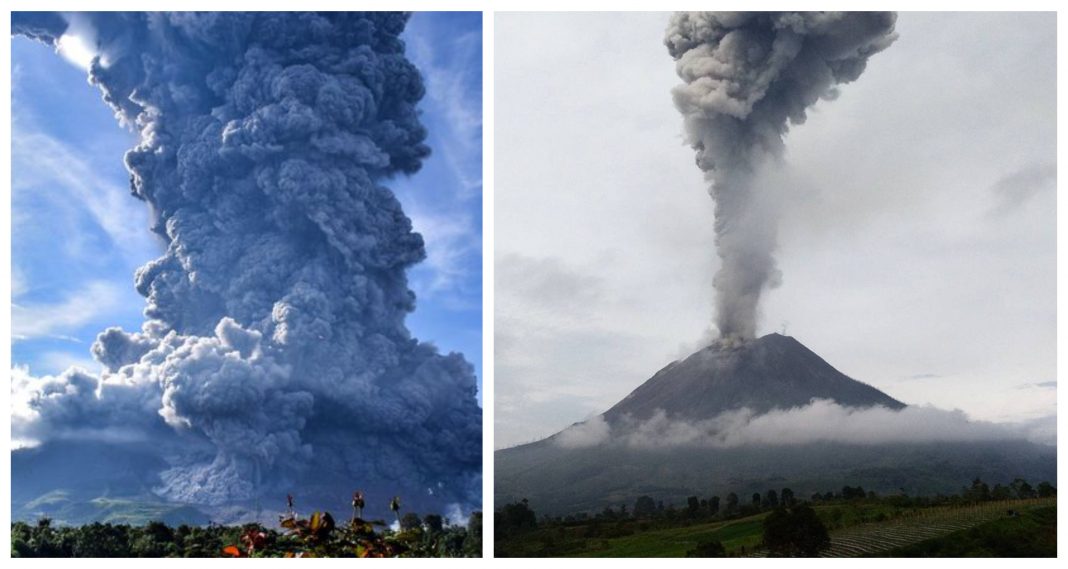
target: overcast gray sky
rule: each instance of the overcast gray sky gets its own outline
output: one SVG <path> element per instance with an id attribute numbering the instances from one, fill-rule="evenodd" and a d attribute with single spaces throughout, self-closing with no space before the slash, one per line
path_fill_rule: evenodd
<path id="1" fill-rule="evenodd" d="M 962 410 L 975 419 L 1024 422 L 1055 414 L 1056 386 L 1056 91 L 1056 15 L 903 13 L 898 17 L 898 42 L 873 58 L 861 80 L 843 87 L 838 100 L 820 102 L 787 137 L 787 173 L 778 257 L 784 283 L 765 297 L 759 334 L 785 330 L 843 372 L 908 403 Z M 541 438 L 607 409 L 669 362 L 695 350 L 712 317 L 712 277 L 717 267 L 712 226 L 714 204 L 682 138 L 681 118 L 671 102 L 670 89 L 679 82 L 662 40 L 669 13 L 500 14 L 495 21 L 495 247 L 496 251 L 495 446 L 501 448 Z"/>

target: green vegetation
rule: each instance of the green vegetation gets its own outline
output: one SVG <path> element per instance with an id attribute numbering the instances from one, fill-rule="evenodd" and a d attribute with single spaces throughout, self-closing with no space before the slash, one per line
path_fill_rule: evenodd
<path id="1" fill-rule="evenodd" d="M 161 522 L 153 522 L 140 526 L 106 523 L 95 523 L 79 526 L 56 526 L 46 517 L 32 525 L 22 522 L 12 523 L 12 557 L 480 557 L 482 544 L 482 513 L 476 511 L 465 526 L 448 526 L 440 515 L 432 514 L 422 517 L 410 512 L 399 517 L 400 503 L 397 497 L 390 504 L 400 523 L 399 531 L 388 530 L 384 521 L 366 521 L 356 515 L 362 513 L 363 499 L 361 494 L 358 501 L 354 495 L 353 518 L 339 525 L 329 512 L 316 512 L 305 518 L 293 514 L 291 498 L 287 514 L 280 518 L 280 529 L 268 529 L 259 524 L 236 526 L 209 525 L 205 527 L 182 525 L 175 528 Z"/>
<path id="2" fill-rule="evenodd" d="M 536 519 L 532 510 L 512 507 L 512 516 L 495 515 L 496 557 L 572 556 L 577 557 L 670 557 L 701 556 L 697 552 L 711 542 L 717 542 L 725 548 L 725 554 L 753 550 L 760 545 L 763 514 L 731 520 L 689 524 L 661 519 L 605 519 L 603 515 L 583 521 L 560 522 L 545 520 L 529 526 Z M 517 517 L 523 520 L 525 529 L 518 530 L 507 525 Z"/>
<path id="3" fill-rule="evenodd" d="M 699 558 L 717 558 L 726 557 L 726 551 L 722 543 L 717 540 L 711 540 L 700 544 L 687 552 L 686 557 Z"/>
<path id="4" fill-rule="evenodd" d="M 771 555 L 783 557 L 813 557 L 830 547 L 830 538 L 826 527 L 811 507 L 805 504 L 800 504 L 790 508 L 779 507 L 763 520 L 763 545 Z"/>
<path id="5" fill-rule="evenodd" d="M 1057 557 L 1056 532 L 1056 506 L 1047 506 L 1021 511 L 1017 515 L 1005 517 L 984 523 L 972 528 L 955 532 L 908 546 L 894 549 L 879 555 L 886 557 Z"/>
<path id="6" fill-rule="evenodd" d="M 1022 480 L 992 488 L 977 479 L 956 495 L 912 497 L 903 495 L 878 496 L 859 487 L 845 487 L 839 492 L 816 493 L 805 501 L 788 488 L 759 494 L 741 504 L 733 492 L 726 499 L 690 497 L 683 508 L 663 504 L 648 496 L 637 497 L 633 507 L 607 508 L 597 514 L 579 513 L 555 518 L 543 517 L 539 519 L 529 503 L 522 501 L 504 506 L 495 516 L 495 555 L 501 557 L 567 556 L 572 557 L 685 557 L 796 555 L 846 556 L 899 554 L 893 550 L 1009 517 L 1009 510 L 1031 513 L 1055 504 L 1056 489 L 1046 482 L 1034 487 Z M 829 545 L 821 536 L 829 535 Z M 980 541 L 988 534 L 977 534 Z"/>

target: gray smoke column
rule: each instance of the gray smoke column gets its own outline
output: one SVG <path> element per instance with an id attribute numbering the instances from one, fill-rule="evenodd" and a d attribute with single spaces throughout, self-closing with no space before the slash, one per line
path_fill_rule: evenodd
<path id="1" fill-rule="evenodd" d="M 790 124 L 804 123 L 807 109 L 821 98 L 835 98 L 835 85 L 856 80 L 864 70 L 868 59 L 894 42 L 894 12 L 681 12 L 673 15 L 664 42 L 684 83 L 673 90 L 674 103 L 683 116 L 687 142 L 697 151 L 696 161 L 710 183 L 716 203 L 715 224 L 717 252 L 722 264 L 715 278 L 717 325 L 721 338 L 749 339 L 755 336 L 758 303 L 765 288 L 777 286 L 780 277 L 773 255 L 777 242 L 777 223 L 772 198 L 761 195 L 755 182 L 760 170 L 783 156 L 783 137 Z"/>
<path id="2" fill-rule="evenodd" d="M 425 93 L 420 73 L 406 58 L 400 36 L 409 16 L 396 13 L 100 13 L 67 15 L 14 13 L 13 31 L 55 45 L 73 23 L 92 29 L 96 53 L 89 76 L 120 121 L 140 131 L 140 143 L 126 154 L 131 193 L 151 207 L 154 231 L 167 251 L 136 271 L 136 289 L 146 298 L 145 323 L 138 333 L 112 328 L 100 333 L 91 351 L 107 370 L 98 378 L 75 370 L 28 384 L 25 408 L 12 425 L 18 434 L 41 442 L 74 434 L 139 432 L 164 452 L 171 467 L 160 473 L 157 493 L 172 500 L 215 505 L 317 491 L 343 501 L 358 487 L 384 497 L 401 493 L 410 507 L 478 506 L 481 493 L 481 415 L 472 366 L 459 354 L 440 355 L 434 346 L 412 338 L 404 323 L 415 302 L 405 270 L 425 257 L 423 241 L 384 182 L 394 175 L 415 173 L 429 152 L 416 106 Z"/>

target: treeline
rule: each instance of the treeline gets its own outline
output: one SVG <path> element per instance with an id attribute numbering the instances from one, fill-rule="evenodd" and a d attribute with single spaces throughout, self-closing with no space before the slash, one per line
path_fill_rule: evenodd
<path id="1" fill-rule="evenodd" d="M 919 508 L 943 505 L 952 505 L 993 500 L 1023 499 L 1054 496 L 1057 489 L 1045 481 L 1033 486 L 1025 480 L 1018 478 L 1008 485 L 996 484 L 992 487 L 978 478 L 956 495 L 908 496 L 904 492 L 883 496 L 859 486 L 844 486 L 839 491 L 816 492 L 802 500 L 791 488 L 771 489 L 764 492 L 756 492 L 744 498 L 733 492 L 722 498 L 716 495 L 706 497 L 690 496 L 680 508 L 647 495 L 638 496 L 631 507 L 624 503 L 617 507 L 609 506 L 596 513 L 583 512 L 562 516 L 543 516 L 539 518 L 526 499 L 503 506 L 495 515 L 495 535 L 507 539 L 544 525 L 582 525 L 586 527 L 586 537 L 619 537 L 653 527 L 664 527 L 747 517 L 782 507 L 791 508 L 801 503 L 818 504 L 840 504 L 866 501 L 883 503 L 898 508 Z M 641 525 L 612 523 L 610 522 L 641 521 L 646 523 Z"/>
<path id="2" fill-rule="evenodd" d="M 763 493 L 755 492 L 744 499 L 735 493 L 729 493 L 722 499 L 717 494 L 709 497 L 690 496 L 680 508 L 645 495 L 637 497 L 632 507 L 622 504 L 617 508 L 609 506 L 594 514 L 585 512 L 556 517 L 542 516 L 540 523 L 561 523 L 626 520 L 702 521 L 714 518 L 730 519 L 750 516 L 782 506 L 791 507 L 799 502 L 824 503 L 830 504 L 868 500 L 879 500 L 898 507 L 924 507 L 995 500 L 1022 499 L 1055 496 L 1057 490 L 1046 480 L 1034 487 L 1025 480 L 1018 478 L 1008 485 L 996 484 L 992 488 L 976 477 L 971 486 L 962 488 L 961 493 L 953 495 L 908 496 L 904 492 L 883 496 L 859 486 L 845 486 L 837 491 L 817 492 L 810 495 L 807 500 L 801 499 L 790 488 L 770 489 Z M 504 506 L 495 517 L 495 531 L 507 535 L 536 527 L 539 521 L 526 499 Z"/>
<path id="3" fill-rule="evenodd" d="M 796 500 L 789 488 L 780 493 L 772 491 L 762 495 L 754 494 L 750 505 L 738 506 L 734 494 L 729 494 L 723 515 L 730 511 L 741 517 L 758 508 L 770 507 L 771 513 L 762 522 L 762 545 L 774 556 L 811 556 L 830 545 L 828 530 L 809 504 Z M 559 528 L 570 525 L 584 525 L 583 539 L 620 537 L 651 529 L 650 520 L 660 519 L 663 523 L 665 512 L 676 512 L 670 505 L 666 508 L 656 504 L 651 505 L 649 496 L 642 496 L 638 500 L 633 511 L 628 513 L 624 506 L 617 514 L 610 508 L 584 521 L 544 518 L 541 525 Z M 521 552 L 506 544 L 514 544 L 540 526 L 534 512 L 526 500 L 505 506 L 495 514 L 495 531 L 498 539 L 494 553 L 499 557 L 512 557 Z M 719 499 L 715 496 L 707 500 L 691 497 L 681 519 L 692 520 L 719 514 Z M 715 539 L 704 541 L 686 552 L 686 557 L 724 557 L 729 554 L 721 541 Z M 559 555 L 561 551 L 552 551 L 551 547 L 536 552 L 540 555 Z M 746 554 L 743 546 L 741 554 Z"/>
<path id="4" fill-rule="evenodd" d="M 976 478 L 969 487 L 963 488 L 960 496 L 962 500 L 970 502 L 981 502 L 1013 499 L 1048 498 L 1056 495 L 1056 488 L 1047 481 L 1043 481 L 1033 488 L 1025 479 L 1017 478 L 1007 486 L 996 484 L 992 489 L 980 479 Z"/>
<path id="5" fill-rule="evenodd" d="M 335 522 L 331 514 L 316 512 L 305 518 L 291 513 L 281 517 L 279 529 L 270 529 L 256 523 L 239 526 L 210 525 L 205 527 L 181 525 L 176 528 L 155 521 L 138 527 L 125 524 L 96 523 L 79 526 L 54 526 L 47 517 L 34 524 L 18 522 L 12 524 L 11 557 L 435 557 L 480 557 L 482 548 L 482 513 L 473 513 L 465 526 L 448 525 L 440 515 L 433 514 L 421 517 L 413 512 L 398 516 L 400 531 L 388 530 L 384 521 L 366 521 L 356 516 L 342 523 Z"/>
<path id="6" fill-rule="evenodd" d="M 719 496 L 689 496 L 683 505 L 666 504 L 647 495 L 638 496 L 633 503 L 607 507 L 597 513 L 578 513 L 561 517 L 538 516 L 527 499 L 504 505 L 495 514 L 495 555 L 499 557 L 523 556 L 528 557 L 580 555 L 609 549 L 618 544 L 619 551 L 631 552 L 645 533 L 706 524 L 715 525 L 701 542 L 676 554 L 694 557 L 744 556 L 755 548 L 770 556 L 813 556 L 830 546 L 829 531 L 870 522 L 881 522 L 939 506 L 967 506 L 989 501 L 1053 497 L 1057 490 L 1047 481 L 1034 486 L 1020 478 L 1007 485 L 997 484 L 991 487 L 979 478 L 953 495 L 909 496 L 903 492 L 882 496 L 858 486 L 844 486 L 840 490 L 814 493 L 802 498 L 789 488 L 772 489 L 742 497 L 735 493 Z M 748 518 L 736 524 L 720 526 L 718 522 Z"/>

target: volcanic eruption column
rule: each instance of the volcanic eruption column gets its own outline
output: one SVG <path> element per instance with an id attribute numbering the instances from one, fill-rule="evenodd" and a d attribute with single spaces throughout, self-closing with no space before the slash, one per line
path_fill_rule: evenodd
<path id="1" fill-rule="evenodd" d="M 166 253 L 136 271 L 136 289 L 147 299 L 143 329 L 133 334 L 112 327 L 99 335 L 91 351 L 107 369 L 99 378 L 76 369 L 34 382 L 23 416 L 14 417 L 14 431 L 35 440 L 113 430 L 138 431 L 170 454 L 156 492 L 171 499 L 212 505 L 247 499 L 340 469 L 352 484 L 375 485 L 471 506 L 481 501 L 481 415 L 473 370 L 460 354 L 439 355 L 433 346 L 412 339 L 404 323 L 415 302 L 404 271 L 425 257 L 423 242 L 382 179 L 417 171 L 429 152 L 416 107 L 425 89 L 399 38 L 408 16 L 388 13 L 58 14 L 14 13 L 13 32 L 55 45 L 68 29 L 91 29 L 97 55 L 88 72 L 119 120 L 140 130 L 140 143 L 125 155 L 133 194 L 151 206 L 155 232 L 166 245 Z"/>
<path id="2" fill-rule="evenodd" d="M 716 322 L 721 339 L 749 339 L 755 335 L 758 302 L 764 290 L 777 285 L 780 277 L 773 255 L 777 239 L 777 217 L 754 183 L 757 173 L 770 161 L 781 161 L 788 123 L 801 124 L 806 120 L 806 110 L 821 98 L 834 98 L 837 84 L 855 81 L 864 70 L 869 57 L 889 46 L 897 37 L 894 31 L 896 16 L 893 12 L 824 13 L 816 12 L 679 12 L 672 16 L 664 41 L 684 83 L 673 89 L 674 104 L 683 115 L 686 140 L 696 151 L 696 163 L 705 175 L 716 203 L 715 216 L 716 248 L 722 264 L 713 281 L 716 294 Z"/>

